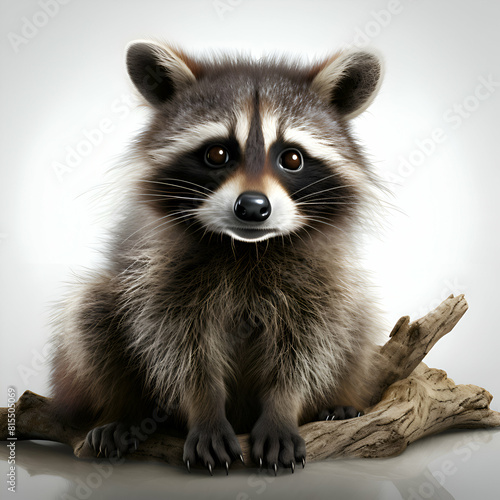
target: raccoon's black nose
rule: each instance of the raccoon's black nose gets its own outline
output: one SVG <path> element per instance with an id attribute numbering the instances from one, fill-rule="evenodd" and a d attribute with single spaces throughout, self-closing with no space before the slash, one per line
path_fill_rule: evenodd
<path id="1" fill-rule="evenodd" d="M 269 199 L 264 194 L 254 191 L 248 191 L 241 194 L 237 199 L 234 206 L 234 211 L 236 216 L 243 221 L 262 222 L 270 216 L 271 212 L 271 205 Z"/>

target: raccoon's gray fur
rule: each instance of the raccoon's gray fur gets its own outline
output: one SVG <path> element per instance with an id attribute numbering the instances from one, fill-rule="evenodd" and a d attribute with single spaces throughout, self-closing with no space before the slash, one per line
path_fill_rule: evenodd
<path id="1" fill-rule="evenodd" d="M 340 418 L 344 405 L 361 409 L 367 402 L 370 377 L 376 361 L 374 345 L 378 315 L 357 256 L 357 233 L 376 181 L 357 144 L 350 135 L 348 121 L 367 107 L 380 86 L 381 66 L 377 57 L 367 52 L 342 52 L 312 67 L 272 58 L 255 61 L 233 57 L 219 57 L 212 60 L 193 59 L 165 44 L 141 41 L 128 46 L 127 63 L 131 79 L 152 109 L 151 121 L 134 144 L 129 160 L 138 172 L 122 221 L 107 252 L 107 266 L 83 280 L 65 304 L 56 341 L 52 380 L 55 411 L 73 422 L 89 426 L 88 442 L 98 451 L 126 453 L 136 440 L 129 430 L 159 407 L 168 415 L 167 427 L 188 430 L 183 458 L 188 466 L 198 460 L 211 470 L 217 463 L 227 466 L 242 453 L 234 432 L 251 432 L 253 460 L 276 468 L 277 464 L 292 468 L 305 459 L 305 448 L 297 426 L 318 417 L 321 410 Z"/>

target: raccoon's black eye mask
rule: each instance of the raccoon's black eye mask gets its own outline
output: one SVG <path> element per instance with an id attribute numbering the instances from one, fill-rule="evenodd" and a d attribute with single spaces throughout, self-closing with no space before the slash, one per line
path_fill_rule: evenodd
<path id="1" fill-rule="evenodd" d="M 207 165 L 212 168 L 219 168 L 227 166 L 231 159 L 232 159 L 228 150 L 224 145 L 218 144 L 212 144 L 205 149 L 204 160 Z M 277 159 L 277 165 L 287 171 L 295 172 L 301 170 L 304 165 L 304 159 L 300 150 L 296 148 L 285 148 L 279 155 Z"/>

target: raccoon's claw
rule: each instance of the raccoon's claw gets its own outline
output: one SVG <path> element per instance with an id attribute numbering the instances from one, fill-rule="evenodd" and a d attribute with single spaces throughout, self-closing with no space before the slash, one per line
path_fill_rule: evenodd
<path id="1" fill-rule="evenodd" d="M 131 438 L 130 427 L 124 423 L 118 422 L 114 422 L 93 429 L 89 431 L 86 437 L 86 444 L 92 448 L 98 457 L 102 456 L 109 458 L 115 454 L 119 458 L 130 452 L 134 441 Z"/>
<path id="2" fill-rule="evenodd" d="M 318 420 L 341 420 L 353 418 L 357 417 L 362 415 L 362 412 L 358 410 L 351 406 L 336 405 L 330 409 L 321 411 L 318 416 Z"/>
<path id="3" fill-rule="evenodd" d="M 243 461 L 241 448 L 234 431 L 228 421 L 224 420 L 213 423 L 203 423 L 193 426 L 190 430 L 186 439 L 184 447 L 184 455 L 183 459 L 186 464 L 193 464 L 197 462 L 204 465 L 212 475 L 216 464 L 223 466 L 228 474 L 230 464 L 238 458 Z"/>
<path id="4" fill-rule="evenodd" d="M 188 472 L 191 472 L 190 466 L 190 462 L 191 461 L 187 460 L 185 462 Z"/>
<path id="5" fill-rule="evenodd" d="M 255 462 L 259 464 L 261 470 L 264 463 L 275 472 L 273 473 L 277 476 L 278 464 L 290 468 L 293 474 L 295 467 L 295 463 L 301 461 L 304 465 L 305 451 L 305 443 L 303 439 L 299 434 L 297 428 L 293 426 L 278 426 L 264 417 L 261 417 L 253 428 L 250 437 L 252 448 L 252 457 Z"/>

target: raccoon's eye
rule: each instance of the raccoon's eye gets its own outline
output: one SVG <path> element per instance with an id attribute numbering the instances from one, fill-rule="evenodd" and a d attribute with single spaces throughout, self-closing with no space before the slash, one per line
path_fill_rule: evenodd
<path id="1" fill-rule="evenodd" d="M 223 146 L 217 145 L 212 145 L 207 148 L 205 155 L 205 163 L 211 167 L 219 167 L 223 166 L 227 164 L 229 160 L 229 154 L 227 150 Z"/>
<path id="2" fill-rule="evenodd" d="M 288 149 L 283 151 L 280 155 L 278 159 L 279 166 L 284 169 L 292 171 L 296 171 L 300 170 L 303 166 L 303 159 L 302 155 L 300 151 L 296 149 Z"/>

